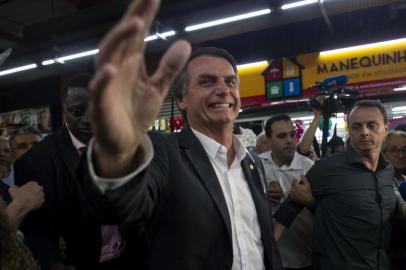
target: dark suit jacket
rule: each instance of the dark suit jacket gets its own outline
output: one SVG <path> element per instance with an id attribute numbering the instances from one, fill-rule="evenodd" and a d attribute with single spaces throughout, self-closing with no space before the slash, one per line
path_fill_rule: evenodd
<path id="1" fill-rule="evenodd" d="M 148 251 L 149 268 L 155 270 L 167 269 L 178 270 L 194 270 L 205 269 L 209 270 L 231 269 L 233 258 L 230 217 L 222 190 L 214 170 L 204 149 L 188 126 L 182 132 L 169 135 L 150 134 L 154 147 L 154 158 L 149 167 L 141 174 L 116 190 L 110 191 L 103 195 L 88 181 L 87 192 L 94 202 L 95 211 L 104 222 L 136 222 L 142 226 L 146 232 L 147 242 L 145 246 Z M 241 163 L 242 168 L 253 198 L 258 216 L 264 250 L 264 263 L 267 269 L 281 269 L 279 255 L 273 242 L 271 211 L 268 206 L 258 172 L 252 159 L 248 155 Z M 82 173 L 87 177 L 87 168 L 82 168 Z"/>
<path id="2" fill-rule="evenodd" d="M 101 240 L 100 227 L 85 214 L 84 197 L 76 178 L 75 170 L 80 160 L 79 156 L 71 141 L 67 128 L 63 127 L 54 134 L 47 137 L 18 160 L 15 164 L 15 184 L 20 185 L 35 179 L 44 189 L 45 195 L 45 203 L 41 208 L 30 213 L 21 225 L 27 244 L 32 251 L 34 256 L 40 263 L 43 269 L 48 269 L 50 265 L 62 261 L 58 247 L 58 235 L 63 237 L 67 245 L 65 265 L 74 265 L 77 269 L 94 269 L 100 257 Z"/>

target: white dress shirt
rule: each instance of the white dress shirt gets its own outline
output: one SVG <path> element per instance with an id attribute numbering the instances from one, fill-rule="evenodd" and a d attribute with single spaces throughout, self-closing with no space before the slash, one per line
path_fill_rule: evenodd
<path id="1" fill-rule="evenodd" d="M 257 214 L 251 193 L 243 173 L 240 163 L 248 152 L 236 136 L 233 136 L 233 145 L 236 155 L 229 169 L 228 167 L 226 147 L 218 143 L 209 137 L 193 129 L 192 130 L 203 146 L 208 156 L 217 176 L 225 198 L 230 218 L 232 230 L 233 261 L 232 270 L 265 270 L 264 261 L 263 247 Z M 149 165 L 153 156 L 153 148 L 150 140 L 147 135 L 141 145 L 145 153 L 142 165 L 133 172 L 123 177 L 115 179 L 110 179 L 99 177 L 95 174 L 94 167 L 92 163 L 91 156 L 93 145 L 93 138 L 88 146 L 87 159 L 90 175 L 96 185 L 103 192 L 117 188 L 123 185 L 142 171 L 145 167 Z"/>
<path id="2" fill-rule="evenodd" d="M 245 269 L 259 270 L 264 269 L 263 256 L 263 247 L 257 214 L 251 193 L 243 173 L 240 163 L 245 158 L 247 151 L 237 137 L 233 135 L 233 146 L 236 154 L 230 167 L 228 169 L 227 158 L 227 151 L 226 147 L 207 136 L 193 129 L 192 130 L 199 140 L 208 155 L 222 189 L 226 202 L 231 221 L 233 246 L 233 263 L 232 270 L 247 270 Z"/>
<path id="3" fill-rule="evenodd" d="M 297 216 L 289 228 L 287 228 L 281 238 L 277 243 L 281 255 L 283 266 L 286 268 L 300 268 L 312 265 L 312 247 L 313 215 L 307 208 L 304 208 Z M 282 201 L 288 197 L 290 191 L 291 185 L 295 179 L 300 179 L 300 175 L 305 175 L 309 169 L 313 166 L 314 162 L 308 158 L 296 152 L 295 152 L 293 160 L 289 166 L 283 165 L 280 167 L 273 161 L 271 151 L 260 154 L 259 156 L 264 166 L 266 181 L 268 185 L 273 181 L 278 181 L 283 191 L 283 196 Z M 274 212 L 277 207 L 275 207 Z"/>

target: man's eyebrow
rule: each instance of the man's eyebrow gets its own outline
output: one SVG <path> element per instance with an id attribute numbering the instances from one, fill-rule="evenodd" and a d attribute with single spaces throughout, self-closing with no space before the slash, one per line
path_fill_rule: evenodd
<path id="1" fill-rule="evenodd" d="M 218 75 L 206 73 L 203 73 L 198 75 L 199 78 L 203 77 L 214 78 L 218 77 Z M 228 75 L 222 76 L 223 77 L 227 79 L 237 79 L 237 76 L 233 74 Z"/>

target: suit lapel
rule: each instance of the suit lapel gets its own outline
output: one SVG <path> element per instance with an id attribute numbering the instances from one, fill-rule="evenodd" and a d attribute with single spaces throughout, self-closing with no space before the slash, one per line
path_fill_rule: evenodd
<path id="1" fill-rule="evenodd" d="M 65 126 L 57 132 L 56 137 L 56 142 L 58 149 L 58 153 L 68 169 L 69 174 L 70 174 L 73 179 L 76 179 L 76 172 L 75 172 L 78 164 L 80 160 L 80 157 L 73 145 L 68 131 L 66 127 L 67 126 Z"/>
<path id="2" fill-rule="evenodd" d="M 272 228 L 271 211 L 267 204 L 265 196 L 263 193 L 263 187 L 260 178 L 259 172 L 253 160 L 247 155 L 241 162 L 242 169 L 253 199 L 257 214 L 258 218 L 258 222 L 260 227 L 263 246 L 264 248 L 264 253 L 267 259 L 268 263 L 272 262 L 271 254 L 272 246 L 272 241 L 273 237 L 272 232 Z"/>
<path id="3" fill-rule="evenodd" d="M 217 207 L 225 223 L 230 238 L 231 240 L 231 223 L 229 214 L 225 198 L 218 179 L 216 174 L 206 153 L 203 147 L 200 142 L 193 133 L 189 126 L 186 126 L 183 130 L 180 135 L 180 144 L 182 149 L 186 154 L 191 163 L 198 175 L 200 180 L 204 185 L 211 196 Z"/>

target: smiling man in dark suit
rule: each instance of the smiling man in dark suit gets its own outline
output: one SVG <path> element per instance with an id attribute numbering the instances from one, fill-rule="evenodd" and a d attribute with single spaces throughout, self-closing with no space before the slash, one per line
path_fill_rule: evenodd
<path id="1" fill-rule="evenodd" d="M 232 132 L 240 108 L 239 81 L 235 60 L 226 50 L 214 48 L 200 48 L 190 56 L 190 45 L 184 41 L 180 41 L 171 46 L 163 57 L 156 72 L 151 77 L 145 73 L 144 56 L 144 40 L 159 4 L 154 0 L 142 0 L 132 4 L 121 21 L 107 36 L 100 45 L 100 52 L 96 62 L 97 72 L 90 85 L 92 96 L 90 104 L 95 138 L 90 144 L 85 165 L 82 171 L 87 179 L 88 198 L 93 201 L 94 211 L 105 222 L 137 222 L 145 232 L 147 241 L 145 246 L 149 268 L 154 270 L 163 269 L 280 269 L 280 259 L 273 242 L 271 213 L 256 165 L 247 150 Z M 189 124 L 179 133 L 169 135 L 147 134 L 148 128 L 157 115 L 166 96 L 171 82 L 180 71 L 174 89 L 178 105 L 186 116 Z"/>

